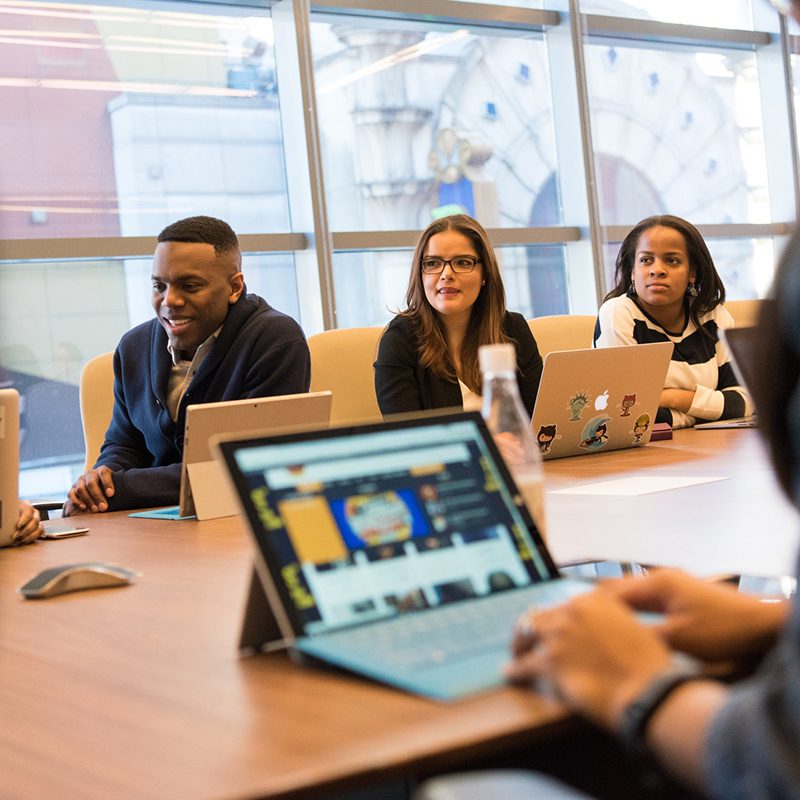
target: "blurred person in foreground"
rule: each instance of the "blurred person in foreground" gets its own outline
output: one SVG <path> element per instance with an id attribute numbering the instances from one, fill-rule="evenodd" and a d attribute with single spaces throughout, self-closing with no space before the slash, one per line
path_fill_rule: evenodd
<path id="1" fill-rule="evenodd" d="M 513 660 L 506 673 L 514 682 L 542 678 L 550 682 L 570 708 L 620 736 L 629 753 L 645 757 L 692 788 L 717 799 L 800 798 L 800 598 L 771 604 L 737 593 L 733 588 L 704 582 L 674 570 L 658 570 L 645 577 L 609 583 L 562 606 L 523 615 L 515 632 Z M 753 390 L 773 466 L 782 487 L 796 506 L 800 507 L 800 231 L 788 246 L 775 279 L 774 300 L 765 301 L 759 324 L 758 380 Z M 743 673 L 754 664 L 760 664 L 752 677 L 728 685 L 676 664 L 672 651 L 681 651 L 709 665 L 723 663 Z M 634 610 L 662 612 L 665 619 L 650 628 L 635 617 Z"/>

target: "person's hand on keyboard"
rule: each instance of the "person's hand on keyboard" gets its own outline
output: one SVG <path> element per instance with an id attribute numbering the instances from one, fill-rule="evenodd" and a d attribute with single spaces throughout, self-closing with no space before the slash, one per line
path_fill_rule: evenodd
<path id="1" fill-rule="evenodd" d="M 670 666 L 672 656 L 662 638 L 649 627 L 640 623 L 631 609 L 608 591 L 599 590 L 575 597 L 559 607 L 528 611 L 517 625 L 512 645 L 513 659 L 506 669 L 506 676 L 510 681 L 527 683 L 543 677 L 569 706 L 604 726 L 615 728 L 624 709 L 655 677 Z"/>
<path id="2" fill-rule="evenodd" d="M 653 569 L 645 576 L 633 579 L 607 582 L 603 588 L 636 610 L 660 612 L 664 617 L 652 627 L 661 634 L 669 647 L 706 662 L 744 662 L 761 655 L 772 644 L 788 613 L 790 602 L 763 603 L 756 597 L 742 594 L 729 584 L 698 579 L 675 569 Z"/>

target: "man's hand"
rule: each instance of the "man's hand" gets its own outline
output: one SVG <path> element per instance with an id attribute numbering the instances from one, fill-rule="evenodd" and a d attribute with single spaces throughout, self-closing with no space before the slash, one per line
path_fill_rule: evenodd
<path id="1" fill-rule="evenodd" d="M 19 545 L 29 543 L 38 538 L 43 532 L 39 511 L 25 501 L 21 501 L 19 505 L 19 515 L 15 531 L 12 536 L 12 541 L 14 545 Z"/>
<path id="2" fill-rule="evenodd" d="M 663 640 L 653 631 L 639 623 L 629 607 L 609 593 L 599 590 L 572 599 L 562 606 L 529 612 L 518 622 L 512 646 L 512 660 L 505 670 L 506 677 L 515 682 L 529 682 L 534 679 L 544 679 L 553 687 L 568 706 L 610 729 L 616 729 L 623 710 L 653 679 L 670 665 L 671 655 Z"/>
<path id="3" fill-rule="evenodd" d="M 94 513 L 105 512 L 108 508 L 107 497 L 113 497 L 115 490 L 113 480 L 113 474 L 110 468 L 105 465 L 85 473 L 76 480 L 69 492 L 68 499 L 64 506 L 63 515 L 68 516 L 87 511 Z"/>
<path id="4" fill-rule="evenodd" d="M 665 620 L 652 628 L 662 635 L 670 648 L 680 650 L 707 662 L 723 661 L 742 662 L 762 655 L 773 643 L 788 614 L 789 602 L 763 604 L 758 598 L 738 593 L 735 588 L 698 579 L 674 569 L 653 570 L 647 577 L 608 582 L 602 588 L 637 610 L 662 612 Z"/>

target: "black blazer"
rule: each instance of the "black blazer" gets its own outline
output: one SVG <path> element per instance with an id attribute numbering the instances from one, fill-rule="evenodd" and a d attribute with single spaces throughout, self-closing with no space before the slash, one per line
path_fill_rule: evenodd
<path id="1" fill-rule="evenodd" d="M 389 323 L 380 340 L 375 368 L 375 389 L 379 407 L 383 415 L 422 410 L 463 406 L 461 391 L 457 382 L 451 382 L 438 377 L 419 364 L 418 347 L 411 320 L 403 316 L 397 316 Z M 503 323 L 503 331 L 516 343 L 518 371 L 517 378 L 522 401 L 528 413 L 532 415 L 543 364 L 537 345 L 523 315 L 507 311 Z"/>

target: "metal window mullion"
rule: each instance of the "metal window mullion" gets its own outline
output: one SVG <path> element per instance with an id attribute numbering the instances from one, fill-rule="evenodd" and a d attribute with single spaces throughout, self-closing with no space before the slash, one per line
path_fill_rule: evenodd
<path id="1" fill-rule="evenodd" d="M 601 221 L 599 207 L 597 175 L 591 128 L 591 115 L 588 92 L 588 81 L 584 48 L 584 21 L 579 8 L 579 0 L 569 0 L 569 17 L 576 77 L 581 134 L 581 140 L 585 170 L 586 192 L 589 220 L 589 231 L 598 308 L 607 292 L 603 261 Z"/>
<path id="2" fill-rule="evenodd" d="M 791 229 L 791 224 L 786 222 L 776 223 L 736 223 L 714 224 L 697 224 L 697 229 L 705 239 L 734 239 L 773 238 L 787 235 Z M 610 225 L 601 227 L 604 240 L 609 243 L 621 242 L 638 221 L 637 220 L 628 225 Z"/>
<path id="3" fill-rule="evenodd" d="M 335 252 L 370 252 L 378 250 L 397 250 L 413 248 L 419 237 L 419 230 L 407 230 L 363 231 L 333 231 L 333 244 Z M 512 246 L 524 246 L 542 244 L 556 244 L 579 241 L 581 237 L 581 229 L 575 226 L 550 226 L 548 227 L 498 228 L 487 229 L 487 234 L 495 247 Z"/>
<path id="4" fill-rule="evenodd" d="M 791 143 L 791 159 L 794 190 L 795 212 L 795 218 L 800 220 L 800 176 L 798 172 L 800 168 L 800 158 L 798 151 L 797 115 L 795 110 L 792 67 L 791 60 L 792 50 L 787 20 L 781 15 L 780 20 L 780 36 L 783 64 L 787 110 L 789 121 L 789 135 Z"/>
<path id="5" fill-rule="evenodd" d="M 583 14 L 583 28 L 589 40 L 610 40 L 622 42 L 640 43 L 651 46 L 657 44 L 690 46 L 694 48 L 703 47 L 752 50 L 770 43 L 772 37 L 768 32 L 700 26 L 595 14 Z"/>
<path id="6" fill-rule="evenodd" d="M 310 0 L 293 0 L 293 4 L 304 121 L 305 125 L 313 224 L 313 239 L 317 260 L 323 325 L 326 330 L 336 327 L 336 307 L 333 268 L 333 245 L 327 211 L 321 150 L 321 141 L 315 91 L 314 69 L 310 27 Z"/>
<path id="7" fill-rule="evenodd" d="M 524 8 L 519 6 L 486 4 L 453 0 L 399 0 L 391 4 L 383 0 L 316 0 L 311 0 L 312 12 L 329 15 L 361 17 L 365 18 L 431 22 L 462 25 L 478 25 L 484 27 L 496 27 L 523 30 L 527 32 L 540 31 L 560 23 L 558 12 Z"/>
<path id="8" fill-rule="evenodd" d="M 156 245 L 156 236 L 137 236 L 133 237 L 97 237 L 0 240 L 0 261 L 83 261 L 151 257 Z M 240 234 L 239 238 L 243 253 L 282 253 L 305 249 L 307 242 L 306 236 L 301 233 L 281 233 L 277 234 Z"/>

